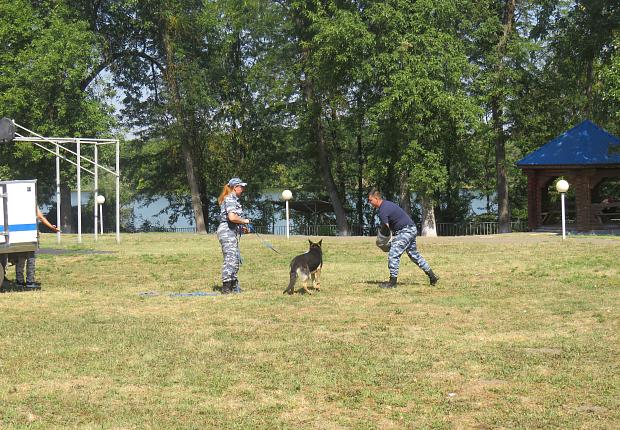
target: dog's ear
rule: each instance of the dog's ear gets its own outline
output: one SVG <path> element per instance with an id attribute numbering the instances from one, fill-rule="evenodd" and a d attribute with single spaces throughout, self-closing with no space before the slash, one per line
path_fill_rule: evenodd
<path id="1" fill-rule="evenodd" d="M 312 246 L 313 244 L 313 242 L 309 239 L 308 238 L 309 245 Z"/>
<path id="2" fill-rule="evenodd" d="M 318 242 L 318 246 L 321 247 L 322 245 L 322 239 Z"/>

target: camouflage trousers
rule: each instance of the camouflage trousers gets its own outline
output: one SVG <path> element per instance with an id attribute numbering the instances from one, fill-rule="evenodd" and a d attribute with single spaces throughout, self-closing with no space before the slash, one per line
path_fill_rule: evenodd
<path id="1" fill-rule="evenodd" d="M 410 259 L 425 272 L 427 272 L 431 269 L 430 266 L 417 250 L 416 240 L 417 236 L 417 230 L 415 225 L 405 227 L 398 231 L 394 232 L 388 256 L 388 266 L 391 277 L 397 277 L 399 271 L 400 259 L 403 253 L 406 252 Z"/>
<path id="2" fill-rule="evenodd" d="M 223 255 L 222 276 L 222 281 L 225 282 L 235 280 L 237 279 L 240 265 L 239 242 L 239 237 L 234 230 L 230 229 L 227 223 L 221 223 L 217 230 L 217 236 L 221 246 Z"/>

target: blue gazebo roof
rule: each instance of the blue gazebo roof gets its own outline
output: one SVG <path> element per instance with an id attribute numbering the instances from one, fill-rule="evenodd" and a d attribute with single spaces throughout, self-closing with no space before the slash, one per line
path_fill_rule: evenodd
<path id="1" fill-rule="evenodd" d="M 587 119 L 579 124 L 557 137 L 517 162 L 518 167 L 552 166 L 569 165 L 586 166 L 620 164 L 620 139 L 604 130 Z"/>

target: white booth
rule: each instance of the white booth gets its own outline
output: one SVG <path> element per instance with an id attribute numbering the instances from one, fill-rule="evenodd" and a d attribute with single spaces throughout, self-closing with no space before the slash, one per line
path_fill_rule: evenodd
<path id="1" fill-rule="evenodd" d="M 17 180 L 15 181 L 0 181 L 0 257 L 5 261 L 7 254 L 34 251 L 38 248 L 38 234 L 37 221 L 36 180 Z M 0 286 L 4 280 L 5 270 L 4 265 L 0 265 Z"/>

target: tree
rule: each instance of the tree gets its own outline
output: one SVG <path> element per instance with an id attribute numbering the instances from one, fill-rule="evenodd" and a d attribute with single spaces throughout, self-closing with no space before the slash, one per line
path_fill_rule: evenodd
<path id="1" fill-rule="evenodd" d="M 202 33 L 194 31 L 198 26 L 195 19 L 200 16 L 202 1 L 179 0 L 174 2 L 153 0 L 140 2 L 126 1 L 107 1 L 87 2 L 79 0 L 71 0 L 73 7 L 89 24 L 91 30 L 99 36 L 98 42 L 101 49 L 97 64 L 82 82 L 85 87 L 104 70 L 112 71 L 114 85 L 123 91 L 125 108 L 121 112 L 129 118 L 128 126 L 146 129 L 145 137 L 164 136 L 180 148 L 180 156 L 184 163 L 187 185 L 190 191 L 193 212 L 198 232 L 206 232 L 195 161 L 199 146 L 197 125 L 200 121 L 200 113 L 196 108 L 195 101 L 204 92 L 189 87 L 191 74 L 199 69 L 200 52 L 204 47 L 205 39 L 201 37 Z"/>
<path id="2" fill-rule="evenodd" d="M 384 179 L 385 184 L 398 184 L 401 206 L 410 213 L 409 196 L 414 189 L 421 204 L 423 235 L 435 235 L 434 207 L 436 203 L 435 196 L 446 185 L 448 177 L 447 162 L 451 153 L 463 152 L 458 148 L 465 143 L 464 136 L 473 125 L 477 108 L 467 96 L 465 84 L 470 73 L 465 46 L 458 35 L 464 30 L 458 23 L 462 21 L 464 7 L 463 2 L 445 1 L 440 2 L 420 1 L 414 3 L 396 0 L 376 3 L 368 10 L 369 21 L 377 39 L 377 47 L 372 58 L 373 69 L 378 70 L 375 86 L 382 95 L 372 109 L 380 140 L 376 144 L 375 163 L 392 166 L 384 169 L 383 175 L 392 175 L 394 179 Z"/>
<path id="3" fill-rule="evenodd" d="M 489 139 L 494 153 L 493 160 L 495 167 L 495 189 L 500 233 L 511 232 L 510 190 L 511 182 L 511 173 L 514 169 L 513 163 L 520 150 L 519 146 L 528 130 L 521 128 L 519 114 L 531 106 L 524 105 L 524 98 L 530 93 L 538 68 L 545 62 L 539 53 L 543 48 L 543 43 L 530 37 L 530 33 L 536 28 L 536 24 L 545 25 L 548 11 L 553 8 L 553 0 L 540 2 L 508 0 L 497 1 L 491 0 L 482 2 L 477 6 L 478 22 L 471 35 L 472 40 L 470 56 L 471 61 L 478 71 L 472 86 L 472 92 L 480 97 L 480 103 L 484 110 L 483 126 L 479 131 L 478 137 Z"/>
<path id="4" fill-rule="evenodd" d="M 297 72 L 302 92 L 304 111 L 299 115 L 301 128 L 308 132 L 308 140 L 315 148 L 315 156 L 318 162 L 320 176 L 334 210 L 338 232 L 341 236 L 350 234 L 345 206 L 347 199 L 346 185 L 348 176 L 344 169 L 345 161 L 338 156 L 348 147 L 345 135 L 341 134 L 344 118 L 351 114 L 351 102 L 355 98 L 355 87 L 358 83 L 355 64 L 360 62 L 372 41 L 361 18 L 355 2 L 350 4 L 333 1 L 309 1 L 292 1 L 289 12 L 295 25 L 293 36 L 297 43 L 298 68 Z M 336 185 L 339 178 L 340 186 Z"/>
<path id="5" fill-rule="evenodd" d="M 110 1 L 88 2 L 74 0 L 75 5 L 89 20 L 92 29 L 100 35 L 103 54 L 97 71 L 108 69 L 113 75 L 115 85 L 123 91 L 124 105 L 122 112 L 127 126 L 138 135 L 131 152 L 139 161 L 141 147 L 150 152 L 168 149 L 171 156 L 183 160 L 181 164 L 168 159 L 160 161 L 160 168 L 148 171 L 133 163 L 129 166 L 143 196 L 166 195 L 173 203 L 175 213 L 193 213 L 199 231 L 205 231 L 209 214 L 224 178 L 252 173 L 252 185 L 257 187 L 266 179 L 270 179 L 269 167 L 274 161 L 273 138 L 282 139 L 282 113 L 286 104 L 274 99 L 282 92 L 273 76 L 282 76 L 282 68 L 277 68 L 277 61 L 288 56 L 277 56 L 286 49 L 287 42 L 282 36 L 279 3 L 265 0 L 250 1 L 224 0 L 213 2 L 182 0 L 173 2 L 151 1 Z M 164 173 L 169 182 L 168 186 L 150 172 Z M 191 201 L 182 197 L 189 189 Z M 181 173 L 184 177 L 185 186 L 179 181 Z"/>
<path id="6" fill-rule="evenodd" d="M 53 136 L 107 136 L 114 123 L 109 106 L 105 102 L 107 87 L 96 84 L 85 90 L 81 84 L 97 63 L 100 52 L 95 37 L 84 20 L 75 20 L 71 9 L 63 2 L 56 2 L 52 8 L 46 1 L 37 6 L 28 1 L 0 2 L 0 116 L 7 116 L 42 135 Z M 30 144 L 13 144 L 0 147 L 0 169 L 4 178 L 38 178 L 39 195 L 44 199 L 52 194 L 54 177 L 54 156 Z M 63 183 L 74 180 L 75 174 L 73 170 L 63 170 Z"/>

